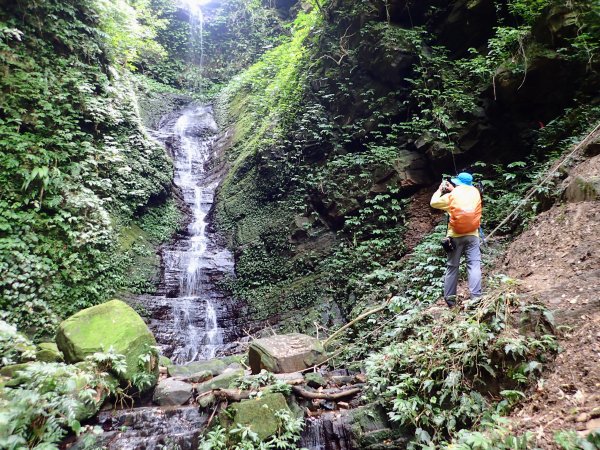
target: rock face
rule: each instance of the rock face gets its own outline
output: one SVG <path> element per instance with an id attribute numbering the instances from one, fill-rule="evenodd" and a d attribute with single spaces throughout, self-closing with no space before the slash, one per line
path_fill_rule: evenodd
<path id="1" fill-rule="evenodd" d="M 192 385 L 187 383 L 170 378 L 159 381 L 154 392 L 153 399 L 154 402 L 162 406 L 177 406 L 184 405 L 191 398 L 193 389 Z"/>
<path id="2" fill-rule="evenodd" d="M 263 369 L 275 373 L 287 373 L 300 371 L 321 363 L 327 358 L 323 347 L 318 339 L 302 334 L 279 335 L 255 340 L 250 344 L 249 351 L 249 361 L 252 373 L 257 374 Z"/>
<path id="3" fill-rule="evenodd" d="M 230 409 L 233 415 L 233 424 L 240 424 L 248 426 L 263 440 L 275 434 L 279 428 L 279 419 L 274 415 L 278 411 L 283 410 L 291 412 L 287 404 L 284 396 L 279 392 L 274 394 L 266 394 L 258 399 L 252 399 L 233 404 Z"/>
<path id="4" fill-rule="evenodd" d="M 181 450 L 197 450 L 200 432 L 208 420 L 209 415 L 199 411 L 198 406 L 188 406 L 184 407 L 152 407 L 101 411 L 98 417 L 98 422 L 106 432 L 96 437 L 97 448 L 105 448 L 109 450 L 119 450 L 177 448 Z M 71 448 L 88 448 L 83 445 Z"/>
<path id="5" fill-rule="evenodd" d="M 148 347 L 157 345 L 154 337 L 142 319 L 130 306 L 119 300 L 114 300 L 81 311 L 70 317 L 61 323 L 57 332 L 56 342 L 59 350 L 63 352 L 66 363 L 73 363 L 81 361 L 87 356 L 100 351 L 106 351 L 111 347 L 118 353 L 126 356 L 127 369 L 122 379 L 130 382 L 133 376 L 140 371 L 138 365 L 140 356 L 148 352 Z M 157 374 L 159 365 L 155 362 L 151 369 Z"/>

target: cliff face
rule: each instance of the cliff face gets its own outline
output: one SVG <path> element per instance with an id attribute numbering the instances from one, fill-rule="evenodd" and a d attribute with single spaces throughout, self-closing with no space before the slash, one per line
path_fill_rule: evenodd
<path id="1" fill-rule="evenodd" d="M 237 253 L 238 279 L 232 288 L 249 303 L 255 317 L 284 323 L 291 328 L 312 328 L 314 321 L 327 325 L 350 315 L 357 303 L 384 296 L 380 288 L 395 277 L 395 264 L 416 240 L 403 238 L 409 222 L 425 233 L 433 226 L 430 218 L 414 221 L 415 211 L 428 207 L 425 202 L 408 207 L 413 199 L 422 199 L 442 175 L 471 169 L 487 184 L 486 228 L 493 227 L 518 200 L 519 194 L 549 159 L 564 149 L 570 137 L 583 132 L 598 116 L 598 60 L 594 51 L 598 36 L 591 2 L 574 2 L 569 8 L 556 2 L 498 4 L 484 0 L 474 2 L 332 1 L 297 16 L 290 42 L 271 50 L 226 88 L 220 100 L 222 121 L 232 129 L 231 170 L 221 189 L 217 217 Z M 538 208 L 548 204 L 540 195 Z"/>

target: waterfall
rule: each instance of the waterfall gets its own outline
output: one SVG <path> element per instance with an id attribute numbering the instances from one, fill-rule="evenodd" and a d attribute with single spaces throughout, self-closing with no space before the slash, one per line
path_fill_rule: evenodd
<path id="1" fill-rule="evenodd" d="M 187 10 L 189 18 L 190 32 L 189 53 L 188 62 L 199 67 L 200 71 L 202 71 L 204 55 L 204 38 L 203 34 L 204 22 L 204 17 L 202 9 L 203 4 L 208 2 L 205 0 L 182 0 L 183 5 Z"/>
<path id="2" fill-rule="evenodd" d="M 172 131 L 176 141 L 174 160 L 175 164 L 175 183 L 180 189 L 192 213 L 191 221 L 188 227 L 189 247 L 171 256 L 177 258 L 179 273 L 179 297 L 173 300 L 174 329 L 179 331 L 185 338 L 182 345 L 173 350 L 173 360 L 179 364 L 203 358 L 213 358 L 219 346 L 223 344 L 223 334 L 218 325 L 216 306 L 211 297 L 212 284 L 208 278 L 207 272 L 216 260 L 215 249 L 209 246 L 206 217 L 212 205 L 216 187 L 216 183 L 207 179 L 207 164 L 210 160 L 217 126 L 212 116 L 209 106 L 194 106 L 183 111 L 175 123 Z M 198 318 L 197 314 L 202 314 L 203 318 Z M 203 322 L 203 326 L 198 325 Z"/>

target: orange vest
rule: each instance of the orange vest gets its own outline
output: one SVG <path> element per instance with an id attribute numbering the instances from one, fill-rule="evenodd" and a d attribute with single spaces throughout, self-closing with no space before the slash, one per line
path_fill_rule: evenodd
<path id="1" fill-rule="evenodd" d="M 481 197 L 479 191 L 474 186 L 458 185 L 449 195 L 449 207 L 448 211 L 450 216 L 449 224 L 456 233 L 461 234 L 469 233 L 477 230 L 480 226 L 482 207 Z"/>

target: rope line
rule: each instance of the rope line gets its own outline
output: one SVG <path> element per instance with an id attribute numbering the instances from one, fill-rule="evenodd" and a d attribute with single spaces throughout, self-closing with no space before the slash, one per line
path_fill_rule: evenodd
<path id="1" fill-rule="evenodd" d="M 576 145 L 572 151 L 550 169 L 544 179 L 529 190 L 525 197 L 520 202 L 492 232 L 487 236 L 486 240 L 488 240 L 503 226 L 512 218 L 515 217 L 515 213 L 537 192 L 538 188 L 548 181 L 560 167 L 580 149 L 585 146 L 586 146 L 597 137 L 600 137 L 600 122 L 587 136 Z"/>

